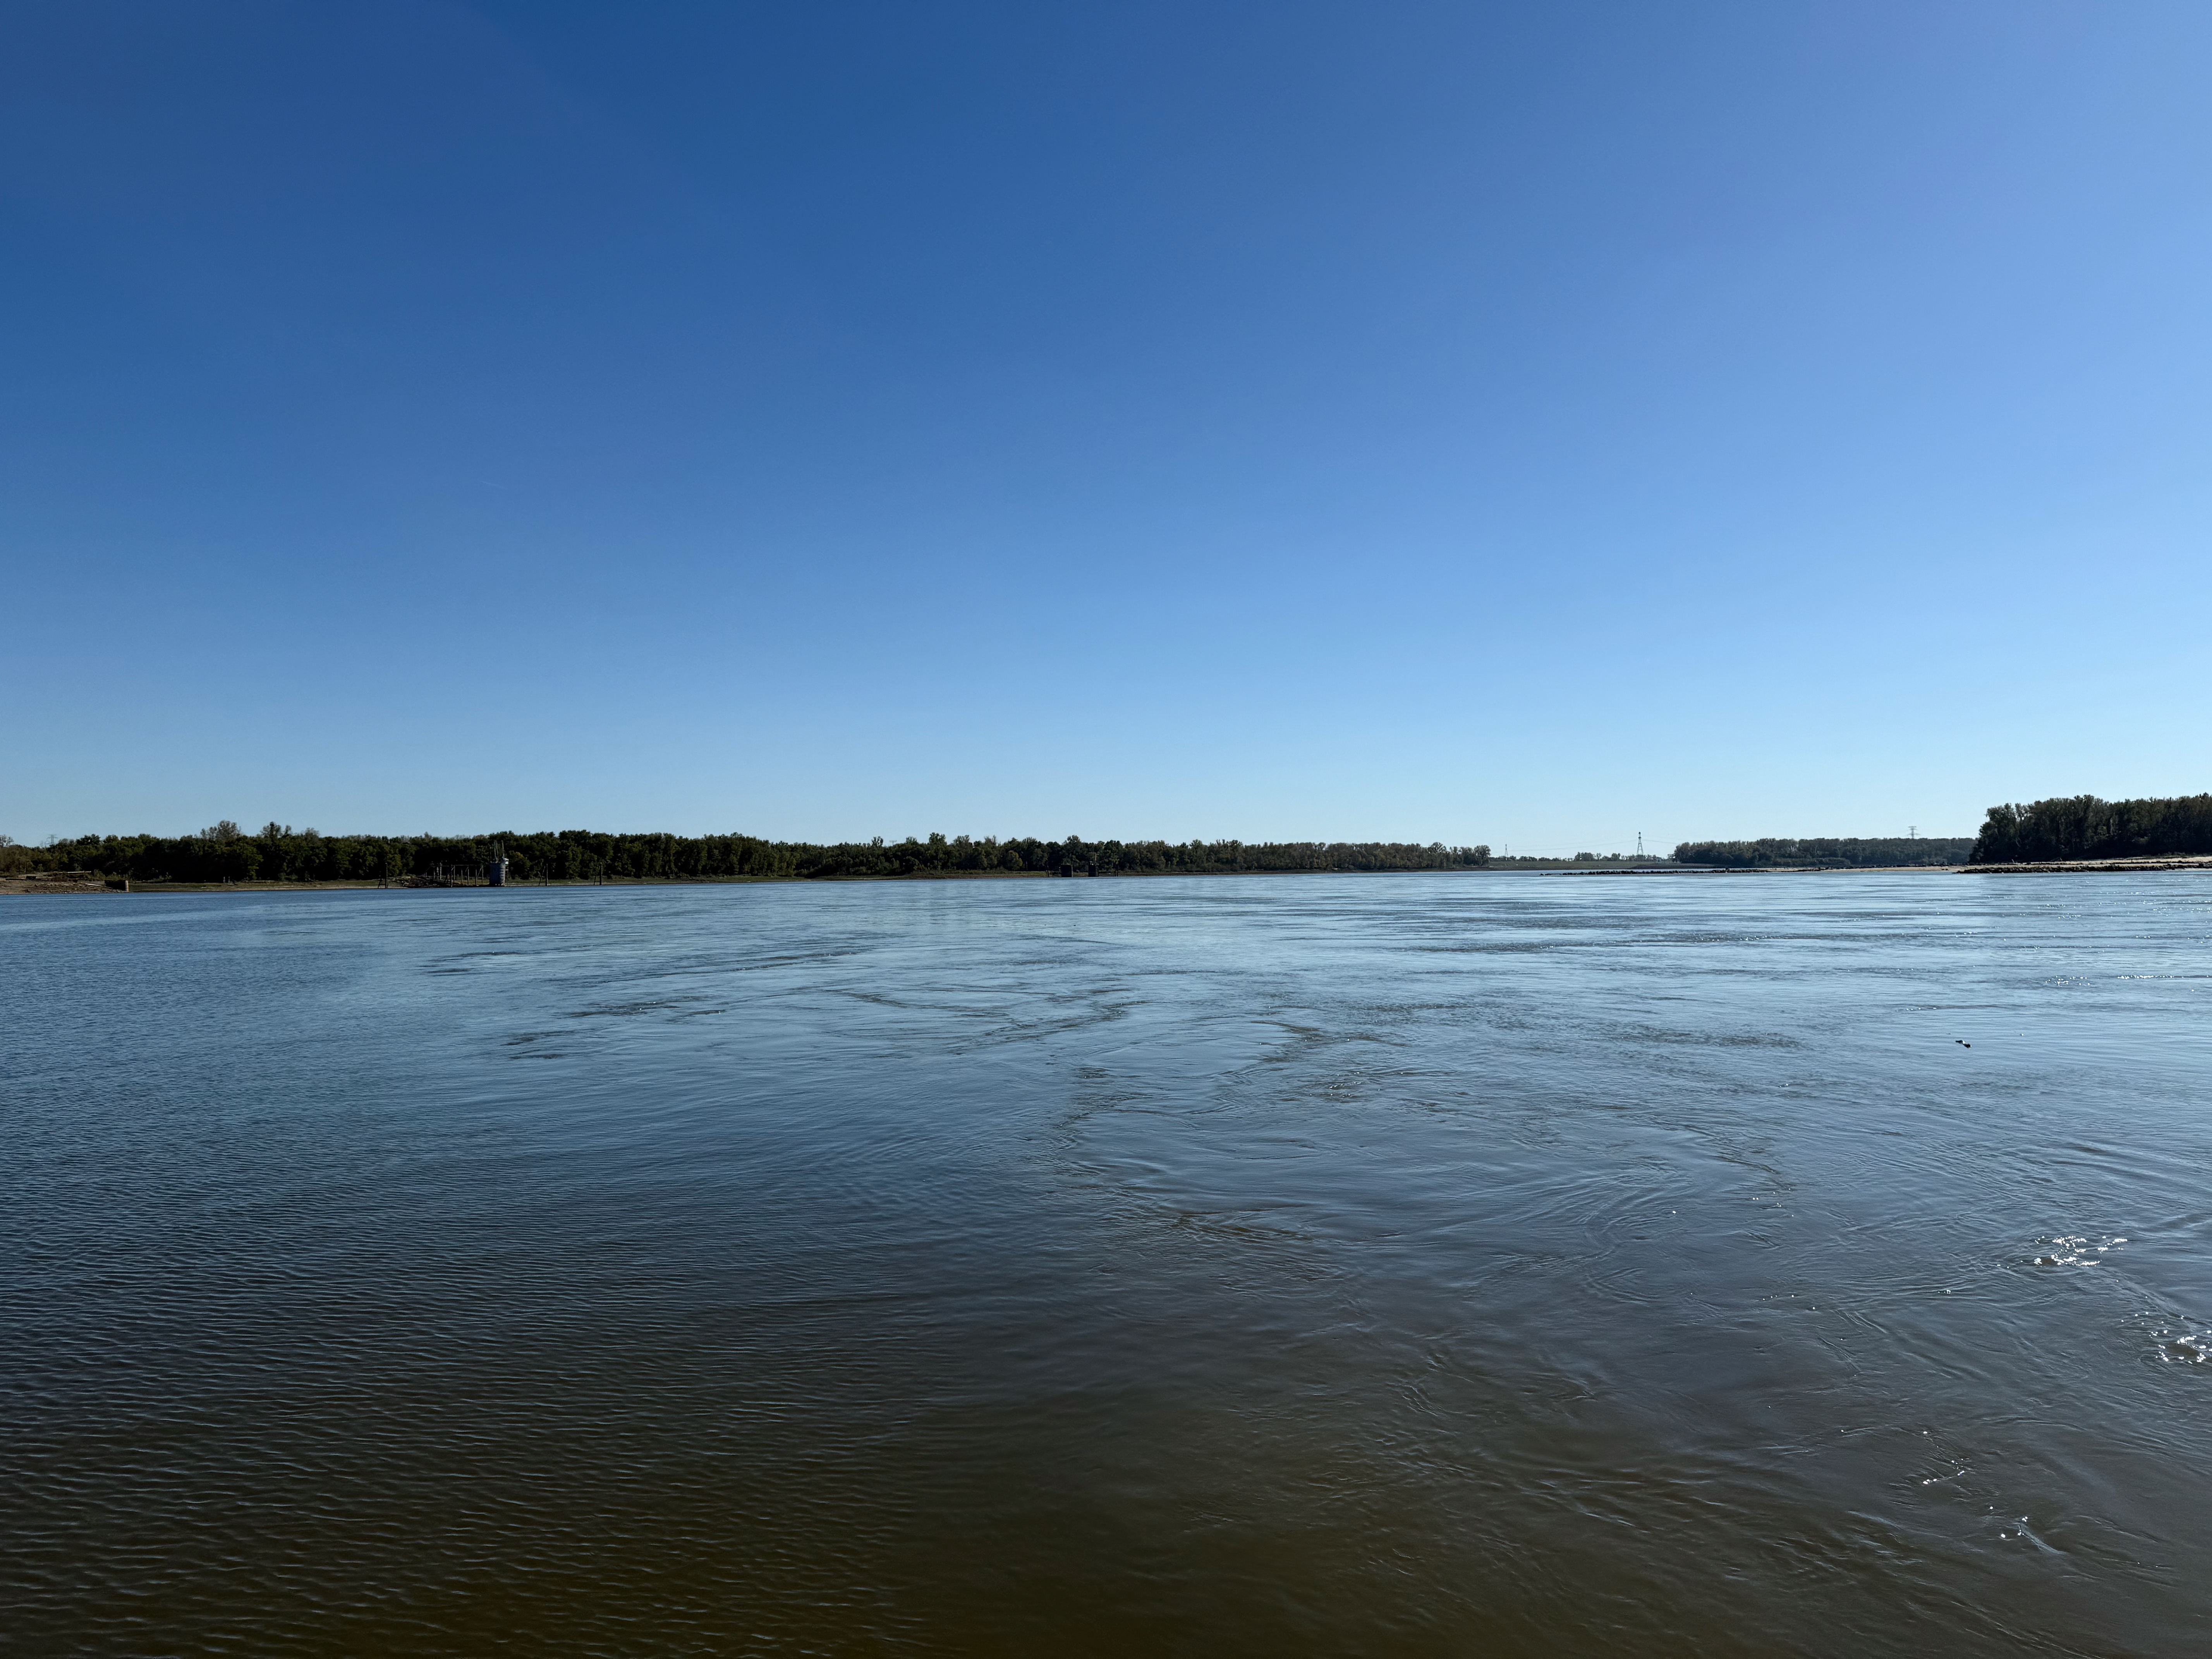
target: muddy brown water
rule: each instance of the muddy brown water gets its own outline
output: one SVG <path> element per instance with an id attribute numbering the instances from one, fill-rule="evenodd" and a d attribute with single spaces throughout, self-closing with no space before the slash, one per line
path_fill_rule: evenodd
<path id="1" fill-rule="evenodd" d="M 2212 1650 L 2212 887 L 2179 877 L 2056 884 L 1910 874 L 1714 883 L 1445 876 L 142 896 L 9 908 L 0 922 L 0 1651 L 27 1654 L 2179 1654 Z"/>

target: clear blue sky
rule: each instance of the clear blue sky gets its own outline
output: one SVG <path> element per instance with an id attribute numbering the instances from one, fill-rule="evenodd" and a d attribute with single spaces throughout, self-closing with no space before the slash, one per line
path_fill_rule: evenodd
<path id="1" fill-rule="evenodd" d="M 921 833 L 1400 838 L 1601 851 L 1707 835 L 1970 833 L 1994 800 L 2212 788 L 2204 702 L 2212 487 L 2212 10 L 2198 4 L 840 5 L 175 5 L 14 4 L 0 20 L 0 819 L 15 837 L 276 818 L 329 831 L 584 826 L 834 838 Z"/>

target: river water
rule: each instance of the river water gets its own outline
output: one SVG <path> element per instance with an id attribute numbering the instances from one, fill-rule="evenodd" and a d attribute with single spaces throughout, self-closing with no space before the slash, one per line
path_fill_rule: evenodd
<path id="1" fill-rule="evenodd" d="M 21 898 L 0 904 L 0 1650 L 27 1654 L 2175 1655 L 2212 1649 L 2212 878 L 1935 874 L 1654 878 L 1433 875 Z"/>

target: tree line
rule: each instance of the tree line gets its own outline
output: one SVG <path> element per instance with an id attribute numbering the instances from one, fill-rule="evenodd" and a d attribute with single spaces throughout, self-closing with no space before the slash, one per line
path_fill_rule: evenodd
<path id="1" fill-rule="evenodd" d="M 1395 872 L 1483 868 L 1491 862 L 1488 848 L 1389 843 L 1083 841 L 959 836 L 826 845 L 771 841 L 740 834 L 697 836 L 570 830 L 530 832 L 504 830 L 469 836 L 327 835 L 273 823 L 252 834 L 227 820 L 191 836 L 88 836 L 31 848 L 0 841 L 0 874 L 76 869 L 149 882 L 214 883 L 401 880 L 431 877 L 441 868 L 481 866 L 498 850 L 507 859 L 509 880 L 801 879 L 1075 872 L 1089 875 L 1314 872 Z"/>
<path id="2" fill-rule="evenodd" d="M 1681 842 L 1673 854 L 1678 863 L 1732 868 L 1791 867 L 1844 868 L 1964 864 L 1976 844 L 1971 838 L 1767 838 L 1752 841 Z"/>
<path id="3" fill-rule="evenodd" d="M 1990 807 L 1972 848 L 1971 861 L 1978 864 L 2112 859 L 2145 856 L 2212 854 L 2212 794 L 2108 801 L 2087 794 Z"/>

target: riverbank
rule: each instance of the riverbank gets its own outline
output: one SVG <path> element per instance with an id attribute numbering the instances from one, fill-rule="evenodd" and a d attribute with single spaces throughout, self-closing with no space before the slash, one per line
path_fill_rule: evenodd
<path id="1" fill-rule="evenodd" d="M 1213 878 L 1225 875 L 1301 876 L 1305 875 L 1415 875 L 1570 877 L 1752 877 L 1814 874 L 1839 876 L 1876 874 L 2078 874 L 2187 872 L 2212 872 L 2212 857 L 2177 857 L 1986 865 L 1817 866 L 1727 866 L 1666 865 L 1516 866 L 1437 872 L 1284 871 L 1212 872 L 1100 872 L 1101 878 Z M 61 876 L 0 878 L 0 896 L 130 893 L 239 894 L 412 888 L 410 882 L 351 881 L 194 883 L 127 880 L 75 873 Z M 1048 880 L 1060 878 L 1055 871 L 945 871 L 901 876 L 625 878 L 604 880 L 512 880 L 508 887 L 574 889 L 865 882 Z"/>
<path id="2" fill-rule="evenodd" d="M 129 891 L 134 884 L 126 879 L 106 877 L 97 872 L 66 872 L 0 878 L 0 894 L 70 893 L 118 891 Z"/>
<path id="3" fill-rule="evenodd" d="M 1914 873 L 1958 874 L 2057 873 L 2078 874 L 2179 872 L 2212 872 L 2212 857 L 2179 856 L 1976 865 L 1700 866 L 1675 866 L 1661 868 L 1584 869 L 1544 872 L 1583 875 L 1639 875 L 1659 874 L 1749 877 L 1788 874 L 1844 875 Z"/>
<path id="4" fill-rule="evenodd" d="M 96 875 L 82 880 L 50 877 L 0 878 L 0 896 L 113 892 L 202 895 L 295 892 L 465 889 L 484 890 L 489 884 L 479 879 L 469 882 L 435 882 L 395 878 L 389 880 L 261 881 L 195 883 L 100 878 Z M 952 871 L 909 876 L 851 877 L 735 876 L 625 878 L 599 879 L 510 879 L 501 889 L 583 889 L 814 883 L 850 881 L 963 880 L 1024 880 L 1057 878 L 1058 872 L 968 872 Z"/>
<path id="5" fill-rule="evenodd" d="M 430 889 L 485 890 L 485 881 L 434 882 L 394 878 L 391 880 L 259 881 L 195 883 L 132 879 L 102 879 L 95 875 L 81 881 L 47 877 L 0 878 L 0 896 L 118 891 L 199 895 Z M 501 889 L 587 889 L 776 884 L 799 884 L 927 881 L 980 882 L 1054 880 L 1063 878 L 1060 871 L 945 871 L 883 875 L 792 876 L 691 876 L 575 879 L 510 879 Z M 1726 872 L 1656 865 L 1592 866 L 1562 863 L 1555 866 L 1425 871 L 1292 870 L 1208 871 L 1123 871 L 1075 872 L 1074 879 L 1212 879 L 1231 876 L 1294 877 L 1351 875 L 1382 878 L 1440 874 L 1457 876 L 1767 873 L 1771 872 Z"/>
<path id="6" fill-rule="evenodd" d="M 1991 874 L 2021 873 L 2063 874 L 2124 873 L 2178 871 L 2212 872 L 2212 856 L 2176 856 L 2106 860 L 2002 863 L 1957 866 L 1960 873 Z"/>

